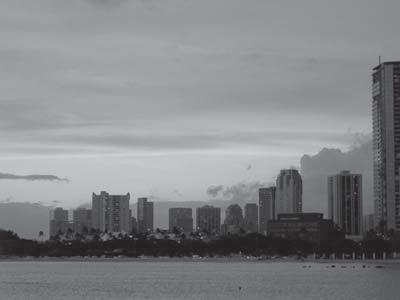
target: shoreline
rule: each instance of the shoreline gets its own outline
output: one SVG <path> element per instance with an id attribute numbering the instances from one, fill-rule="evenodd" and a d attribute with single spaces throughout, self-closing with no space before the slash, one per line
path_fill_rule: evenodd
<path id="1" fill-rule="evenodd" d="M 5 257 L 0 257 L 0 262 L 40 262 L 208 262 L 235 263 L 239 262 L 248 263 L 305 263 L 328 264 L 334 265 L 335 264 L 400 264 L 400 258 L 392 259 L 375 259 L 377 260 L 369 259 L 362 260 L 344 259 L 310 259 L 312 258 L 299 259 L 295 257 L 264 258 L 266 259 L 252 257 L 153 257 L 149 256 L 143 257 L 33 257 L 29 256 L 25 257 L 9 256 Z"/>

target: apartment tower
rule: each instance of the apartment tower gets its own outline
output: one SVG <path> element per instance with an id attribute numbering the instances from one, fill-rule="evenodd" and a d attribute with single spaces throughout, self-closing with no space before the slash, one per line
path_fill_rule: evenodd
<path id="1" fill-rule="evenodd" d="M 372 80 L 372 107 L 373 129 L 373 160 L 374 182 L 375 218 L 375 224 L 380 231 L 385 232 L 392 229 L 400 231 L 400 61 L 388 62 L 381 63 L 373 69 Z"/>

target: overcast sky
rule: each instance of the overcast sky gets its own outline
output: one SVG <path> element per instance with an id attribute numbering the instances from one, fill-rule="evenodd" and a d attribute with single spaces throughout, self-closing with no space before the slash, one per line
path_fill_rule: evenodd
<path id="1" fill-rule="evenodd" d="M 341 0 L 331 1 L 181 0 L 101 0 L 25 1 L 0 1 L 0 173 L 23 175 L 35 174 L 54 175 L 66 180 L 24 180 L 0 176 L 0 199 L 50 203 L 56 200 L 69 207 L 90 201 L 92 192 L 107 190 L 112 193 L 124 194 L 129 191 L 135 197 L 153 195 L 165 200 L 207 200 L 206 189 L 212 185 L 229 185 L 242 181 L 271 182 L 280 169 L 299 165 L 299 159 L 304 153 L 314 154 L 324 147 L 349 148 L 356 133 L 369 134 L 371 130 L 371 103 L 370 88 L 371 68 L 377 64 L 379 54 L 386 60 L 400 60 L 400 1 Z"/>

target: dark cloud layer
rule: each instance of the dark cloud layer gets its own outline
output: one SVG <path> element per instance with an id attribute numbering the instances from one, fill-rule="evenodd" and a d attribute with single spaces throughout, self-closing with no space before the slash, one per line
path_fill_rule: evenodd
<path id="1" fill-rule="evenodd" d="M 67 182 L 70 180 L 66 178 L 61 178 L 57 176 L 53 175 L 41 175 L 37 174 L 27 175 L 18 175 L 6 173 L 0 173 L 0 180 L 18 180 L 37 181 L 52 181 Z"/>
<path id="2" fill-rule="evenodd" d="M 219 193 L 223 191 L 224 187 L 223 185 L 219 185 L 215 186 L 211 186 L 207 188 L 207 195 L 208 195 L 215 198 Z"/>

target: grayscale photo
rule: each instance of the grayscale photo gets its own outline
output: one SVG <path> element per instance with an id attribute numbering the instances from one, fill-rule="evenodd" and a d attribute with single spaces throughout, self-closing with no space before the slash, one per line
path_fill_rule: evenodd
<path id="1" fill-rule="evenodd" d="M 0 300 L 322 300 L 397 300 L 400 296 L 400 0 L 0 0 Z"/>

